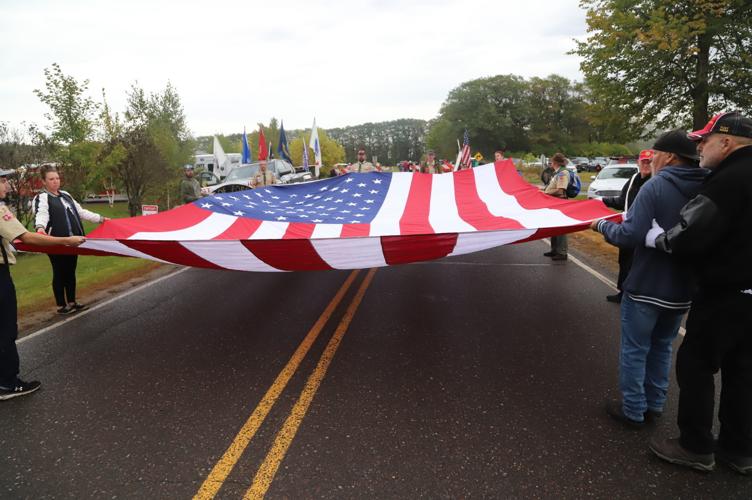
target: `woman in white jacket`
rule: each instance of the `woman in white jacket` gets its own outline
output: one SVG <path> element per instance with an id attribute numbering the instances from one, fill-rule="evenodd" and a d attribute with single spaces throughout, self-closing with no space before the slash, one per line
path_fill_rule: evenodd
<path id="1" fill-rule="evenodd" d="M 84 235 L 82 220 L 98 223 L 104 222 L 107 218 L 85 209 L 67 192 L 60 190 L 61 181 L 56 166 L 46 165 L 41 168 L 40 173 L 44 190 L 34 198 L 32 207 L 35 215 L 35 227 L 37 232 L 60 237 Z M 48 254 L 53 270 L 52 286 L 59 314 L 67 314 L 75 312 L 86 307 L 76 301 L 76 277 L 77 255 L 58 255 Z"/>

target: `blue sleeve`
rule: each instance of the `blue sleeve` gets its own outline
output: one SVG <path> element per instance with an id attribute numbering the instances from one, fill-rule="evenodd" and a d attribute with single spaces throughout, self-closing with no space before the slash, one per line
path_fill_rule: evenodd
<path id="1" fill-rule="evenodd" d="M 644 238 L 651 226 L 656 214 L 655 209 L 656 194 L 655 189 L 656 183 L 649 183 L 642 187 L 633 203 L 629 208 L 626 220 L 619 224 L 604 220 L 599 221 L 597 231 L 603 234 L 607 242 L 621 248 L 635 248 L 639 246 L 644 246 Z"/>

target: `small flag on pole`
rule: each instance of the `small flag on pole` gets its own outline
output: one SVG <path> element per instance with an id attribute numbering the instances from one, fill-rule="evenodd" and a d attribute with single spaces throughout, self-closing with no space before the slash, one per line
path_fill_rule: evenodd
<path id="1" fill-rule="evenodd" d="M 244 126 L 244 130 L 242 138 L 242 163 L 247 164 L 251 163 L 251 158 L 252 154 L 251 149 L 249 145 L 246 130 Z"/>
<path id="2" fill-rule="evenodd" d="M 258 160 L 268 160 L 268 152 L 266 140 L 264 135 L 263 128 L 259 127 L 259 147 Z"/>
<path id="3" fill-rule="evenodd" d="M 315 177 L 319 177 L 319 172 L 322 165 L 321 153 L 320 144 L 316 123 L 314 118 L 309 145 L 314 152 L 315 166 Z"/>
<path id="4" fill-rule="evenodd" d="M 461 168 L 470 168 L 470 156 L 469 135 L 467 129 L 465 129 L 464 134 L 463 141 L 463 145 L 461 153 L 461 162 L 460 160 Z"/>
<path id="5" fill-rule="evenodd" d="M 302 145 L 303 147 L 303 166 L 306 172 L 310 171 L 309 166 L 309 162 L 308 147 L 303 137 Z"/>
<path id="6" fill-rule="evenodd" d="M 292 164 L 291 156 L 289 151 L 289 147 L 286 135 L 284 128 L 283 122 L 281 122 L 279 142 L 277 147 L 277 151 L 278 157 L 287 161 Z"/>

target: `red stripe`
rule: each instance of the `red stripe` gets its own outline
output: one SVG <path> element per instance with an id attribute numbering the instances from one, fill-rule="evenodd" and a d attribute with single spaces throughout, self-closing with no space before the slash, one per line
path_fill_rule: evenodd
<path id="1" fill-rule="evenodd" d="M 267 264 L 275 268 L 286 271 L 309 270 L 327 270 L 332 269 L 319 255 L 313 246 L 310 240 L 296 239 L 288 239 L 284 240 L 246 240 L 240 242 L 258 258 Z"/>
<path id="2" fill-rule="evenodd" d="M 495 170 L 500 187 L 506 193 L 514 196 L 522 207 L 529 210 L 546 208 L 558 210 L 572 219 L 587 221 L 614 214 L 599 200 L 567 200 L 544 194 L 526 181 L 518 174 L 511 159 L 507 159 L 495 164 Z"/>
<path id="3" fill-rule="evenodd" d="M 441 234 L 406 236 L 387 236 L 381 237 L 381 241 L 385 262 L 389 265 L 402 264 L 436 259 L 444 257 L 448 255 L 454 250 L 457 240 L 457 233 Z"/>
<path id="4" fill-rule="evenodd" d="M 429 222 L 429 215 L 432 178 L 432 174 L 422 174 L 418 173 L 413 176 L 403 215 L 400 220 L 400 234 L 433 234 L 434 231 Z"/>
<path id="5" fill-rule="evenodd" d="M 120 240 L 121 243 L 131 248 L 156 258 L 180 265 L 195 267 L 218 269 L 225 269 L 211 262 L 204 259 L 189 250 L 176 241 L 154 241 L 132 240 Z"/>
<path id="6" fill-rule="evenodd" d="M 470 225 L 481 231 L 490 230 L 525 229 L 517 220 L 493 215 L 478 194 L 474 170 L 468 169 L 454 173 L 454 179 L 455 199 L 459 201 L 457 205 L 459 216 Z"/>
<path id="7" fill-rule="evenodd" d="M 344 224 L 342 229 L 341 236 L 343 238 L 359 237 L 370 236 L 370 224 Z"/>
<path id="8" fill-rule="evenodd" d="M 201 222 L 213 213 L 198 207 L 192 204 L 188 204 L 171 210 L 153 215 L 121 219 L 113 219 L 104 223 L 90 233 L 87 237 L 105 239 L 126 239 L 140 232 L 155 232 L 174 231 L 191 227 Z"/>
<path id="9" fill-rule="evenodd" d="M 262 221 L 258 219 L 254 219 L 239 217 L 225 232 L 212 239 L 219 240 L 241 240 L 249 238 L 258 228 L 261 225 Z"/>
<path id="10" fill-rule="evenodd" d="M 312 235 L 315 228 L 316 224 L 310 223 L 301 223 L 295 222 L 289 224 L 284 235 L 282 239 L 309 239 Z"/>

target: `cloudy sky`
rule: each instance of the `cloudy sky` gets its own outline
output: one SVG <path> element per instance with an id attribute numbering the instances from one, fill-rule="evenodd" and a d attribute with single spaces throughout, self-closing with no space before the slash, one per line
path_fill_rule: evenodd
<path id="1" fill-rule="evenodd" d="M 559 74 L 571 79 L 582 80 L 578 57 L 565 54 L 585 33 L 585 17 L 576 0 L 389 0 L 177 1 L 0 0 L 0 120 L 17 127 L 22 121 L 45 124 L 45 108 L 32 91 L 44 86 L 43 70 L 57 61 L 65 73 L 90 82 L 90 95 L 100 101 L 103 87 L 113 110 L 123 110 L 126 91 L 134 81 L 148 91 L 161 91 L 169 80 L 176 87 L 184 105 L 190 129 L 196 135 L 237 132 L 273 117 L 282 118 L 287 129 L 310 127 L 314 115 L 320 127 L 328 128 L 401 118 L 433 118 L 450 90 L 465 81 L 480 77 L 510 73 L 527 77 Z"/>

